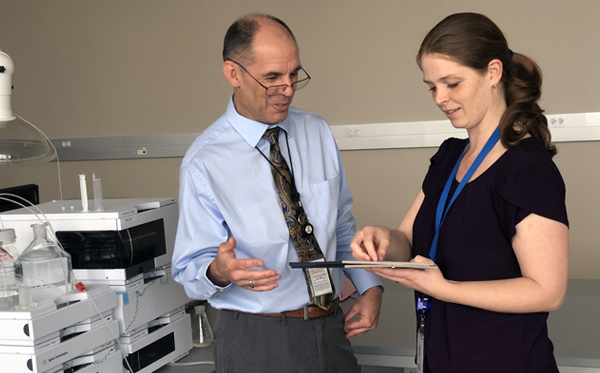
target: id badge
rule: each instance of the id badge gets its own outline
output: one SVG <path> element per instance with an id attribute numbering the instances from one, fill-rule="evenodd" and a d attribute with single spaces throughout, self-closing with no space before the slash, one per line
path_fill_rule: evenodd
<path id="1" fill-rule="evenodd" d="M 425 346 L 424 329 L 424 321 L 425 315 L 421 315 L 421 323 L 418 329 L 417 336 L 417 357 L 416 355 L 417 371 L 419 373 L 424 373 L 424 350 Z"/>
<path id="2" fill-rule="evenodd" d="M 328 270 L 327 268 L 310 268 L 308 270 L 310 281 L 311 288 L 313 296 L 319 296 L 333 292 L 332 286 L 330 280 Z M 318 259 L 313 262 L 319 262 L 324 261 L 324 259 Z"/>
<path id="3" fill-rule="evenodd" d="M 417 335 L 417 352 L 416 356 L 417 370 L 418 373 L 423 373 L 424 371 L 425 340 L 425 320 L 427 312 L 431 308 L 431 304 L 428 298 L 424 297 L 423 298 L 419 297 L 418 299 L 417 310 L 420 311 L 420 324 L 418 328 Z"/>

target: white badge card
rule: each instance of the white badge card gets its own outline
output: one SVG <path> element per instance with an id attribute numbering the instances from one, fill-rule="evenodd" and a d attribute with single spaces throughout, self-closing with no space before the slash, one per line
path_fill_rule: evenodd
<path id="1" fill-rule="evenodd" d="M 313 296 L 319 296 L 333 292 L 327 268 L 309 268 L 308 271 L 310 280 L 311 288 Z M 318 259 L 320 260 L 315 260 L 315 262 L 324 261 L 324 259 Z"/>

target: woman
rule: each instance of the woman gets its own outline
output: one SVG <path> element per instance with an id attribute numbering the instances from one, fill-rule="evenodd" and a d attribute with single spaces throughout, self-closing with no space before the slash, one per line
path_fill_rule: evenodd
<path id="1" fill-rule="evenodd" d="M 430 167 L 419 192 L 396 231 L 385 227 L 367 227 L 357 233 L 352 243 L 353 255 L 359 260 L 385 260 L 430 263 L 434 260 L 438 268 L 422 270 L 404 269 L 371 269 L 375 273 L 416 290 L 418 346 L 417 361 L 420 366 L 420 349 L 424 351 L 421 369 L 427 372 L 558 372 L 547 330 L 548 313 L 559 309 L 563 302 L 567 286 L 569 244 L 564 182 L 552 159 L 557 150 L 551 143 L 546 119 L 537 103 L 541 94 L 541 72 L 534 60 L 510 50 L 502 33 L 492 21 L 480 14 L 462 13 L 449 16 L 432 29 L 422 43 L 417 60 L 435 103 L 450 120 L 454 127 L 467 129 L 468 140 L 447 139 L 431 159 Z"/>

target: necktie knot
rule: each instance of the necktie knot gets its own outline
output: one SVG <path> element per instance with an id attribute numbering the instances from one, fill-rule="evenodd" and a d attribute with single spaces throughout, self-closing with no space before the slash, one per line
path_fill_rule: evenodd
<path id="1" fill-rule="evenodd" d="M 273 127 L 275 128 L 268 129 L 263 135 L 271 145 L 278 145 L 278 141 L 280 129 L 280 127 Z"/>

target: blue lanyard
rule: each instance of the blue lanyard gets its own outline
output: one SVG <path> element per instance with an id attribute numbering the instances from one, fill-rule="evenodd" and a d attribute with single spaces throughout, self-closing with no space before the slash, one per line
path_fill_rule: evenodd
<path id="1" fill-rule="evenodd" d="M 434 238 L 430 249 L 429 258 L 435 262 L 438 241 L 441 225 L 448 211 L 455 200 L 474 173 L 485 158 L 496 144 L 500 137 L 500 129 L 498 126 L 491 136 L 487 141 L 484 147 L 480 152 L 459 184 L 446 208 L 446 203 L 452 182 L 455 178 L 456 174 L 469 142 L 467 140 L 467 145 L 456 163 L 452 172 L 448 179 L 438 203 L 436 215 L 435 227 L 436 229 Z"/>
<path id="2" fill-rule="evenodd" d="M 430 249 L 429 258 L 435 262 L 438 241 L 441 225 L 448 211 L 455 200 L 474 173 L 485 158 L 496 144 L 500 137 L 500 128 L 497 127 L 486 143 L 465 175 L 462 179 L 454 193 L 447 207 L 446 203 L 452 183 L 455 178 L 458 168 L 461 162 L 469 142 L 468 142 L 455 165 L 452 172 L 447 181 L 437 206 L 435 226 L 436 229 L 433 241 Z M 431 305 L 427 296 L 424 294 L 418 297 L 417 309 L 423 312 L 422 317 L 422 322 L 424 319 L 424 312 L 430 309 Z"/>

